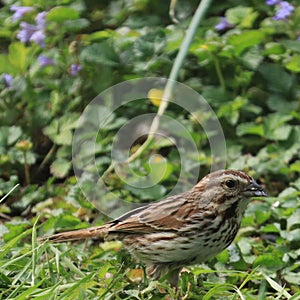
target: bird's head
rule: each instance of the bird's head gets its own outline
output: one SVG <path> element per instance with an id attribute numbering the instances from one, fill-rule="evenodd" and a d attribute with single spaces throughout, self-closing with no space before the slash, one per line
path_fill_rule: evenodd
<path id="1" fill-rule="evenodd" d="M 252 197 L 263 197 L 267 196 L 267 195 L 263 188 L 250 176 L 244 172 L 240 171 L 232 170 L 219 170 L 209 174 L 202 179 L 194 188 L 195 191 L 201 192 L 200 206 L 205 205 L 212 205 L 216 208 L 224 209 L 225 210 L 229 207 L 235 204 L 239 206 L 242 213 L 244 211 L 248 203 Z"/>

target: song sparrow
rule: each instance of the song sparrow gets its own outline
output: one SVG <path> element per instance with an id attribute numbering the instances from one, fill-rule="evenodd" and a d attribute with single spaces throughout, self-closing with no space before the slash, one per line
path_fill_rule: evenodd
<path id="1" fill-rule="evenodd" d="M 202 262 L 214 256 L 230 245 L 235 237 L 240 226 L 242 216 L 251 197 L 267 195 L 263 188 L 244 172 L 232 170 L 219 170 L 206 176 L 189 191 L 137 208 L 102 226 L 93 227 L 79 230 L 59 233 L 51 236 L 42 238 L 55 242 L 60 242 L 97 237 L 102 240 L 121 240 L 131 254 L 147 265 L 147 274 L 152 278 L 157 279 L 165 275 L 172 284 L 176 284 L 179 273 L 183 266 Z"/>

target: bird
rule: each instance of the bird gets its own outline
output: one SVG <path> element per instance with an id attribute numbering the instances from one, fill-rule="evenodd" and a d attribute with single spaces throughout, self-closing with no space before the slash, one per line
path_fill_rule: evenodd
<path id="1" fill-rule="evenodd" d="M 253 178 L 243 171 L 225 169 L 212 172 L 204 177 L 190 190 L 134 209 L 103 225 L 71 231 L 63 232 L 40 238 L 44 241 L 61 242 L 79 240 L 96 237 L 101 241 L 120 240 L 132 256 L 145 265 L 147 276 L 155 280 L 162 278 L 168 280 L 173 286 L 177 285 L 182 268 L 191 265 L 202 263 L 215 256 L 230 245 L 234 239 L 239 229 L 243 214 L 252 197 L 266 197 L 267 193 Z"/>

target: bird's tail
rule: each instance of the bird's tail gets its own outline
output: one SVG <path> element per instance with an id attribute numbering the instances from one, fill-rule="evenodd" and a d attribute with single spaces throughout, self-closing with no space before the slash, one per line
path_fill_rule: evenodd
<path id="1" fill-rule="evenodd" d="M 61 242 L 80 240 L 93 237 L 96 237 L 103 241 L 108 231 L 109 226 L 110 225 L 106 224 L 102 226 L 91 227 L 89 228 L 63 232 L 55 234 L 50 236 L 46 236 L 39 238 L 39 241 Z"/>

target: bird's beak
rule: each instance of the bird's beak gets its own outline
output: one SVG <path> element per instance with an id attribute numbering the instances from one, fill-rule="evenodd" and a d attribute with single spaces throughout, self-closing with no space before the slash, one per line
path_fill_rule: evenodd
<path id="1" fill-rule="evenodd" d="M 244 191 L 243 189 L 243 194 L 248 197 L 266 197 L 267 195 L 267 194 L 264 190 L 258 183 L 253 180 L 250 183 Z"/>

